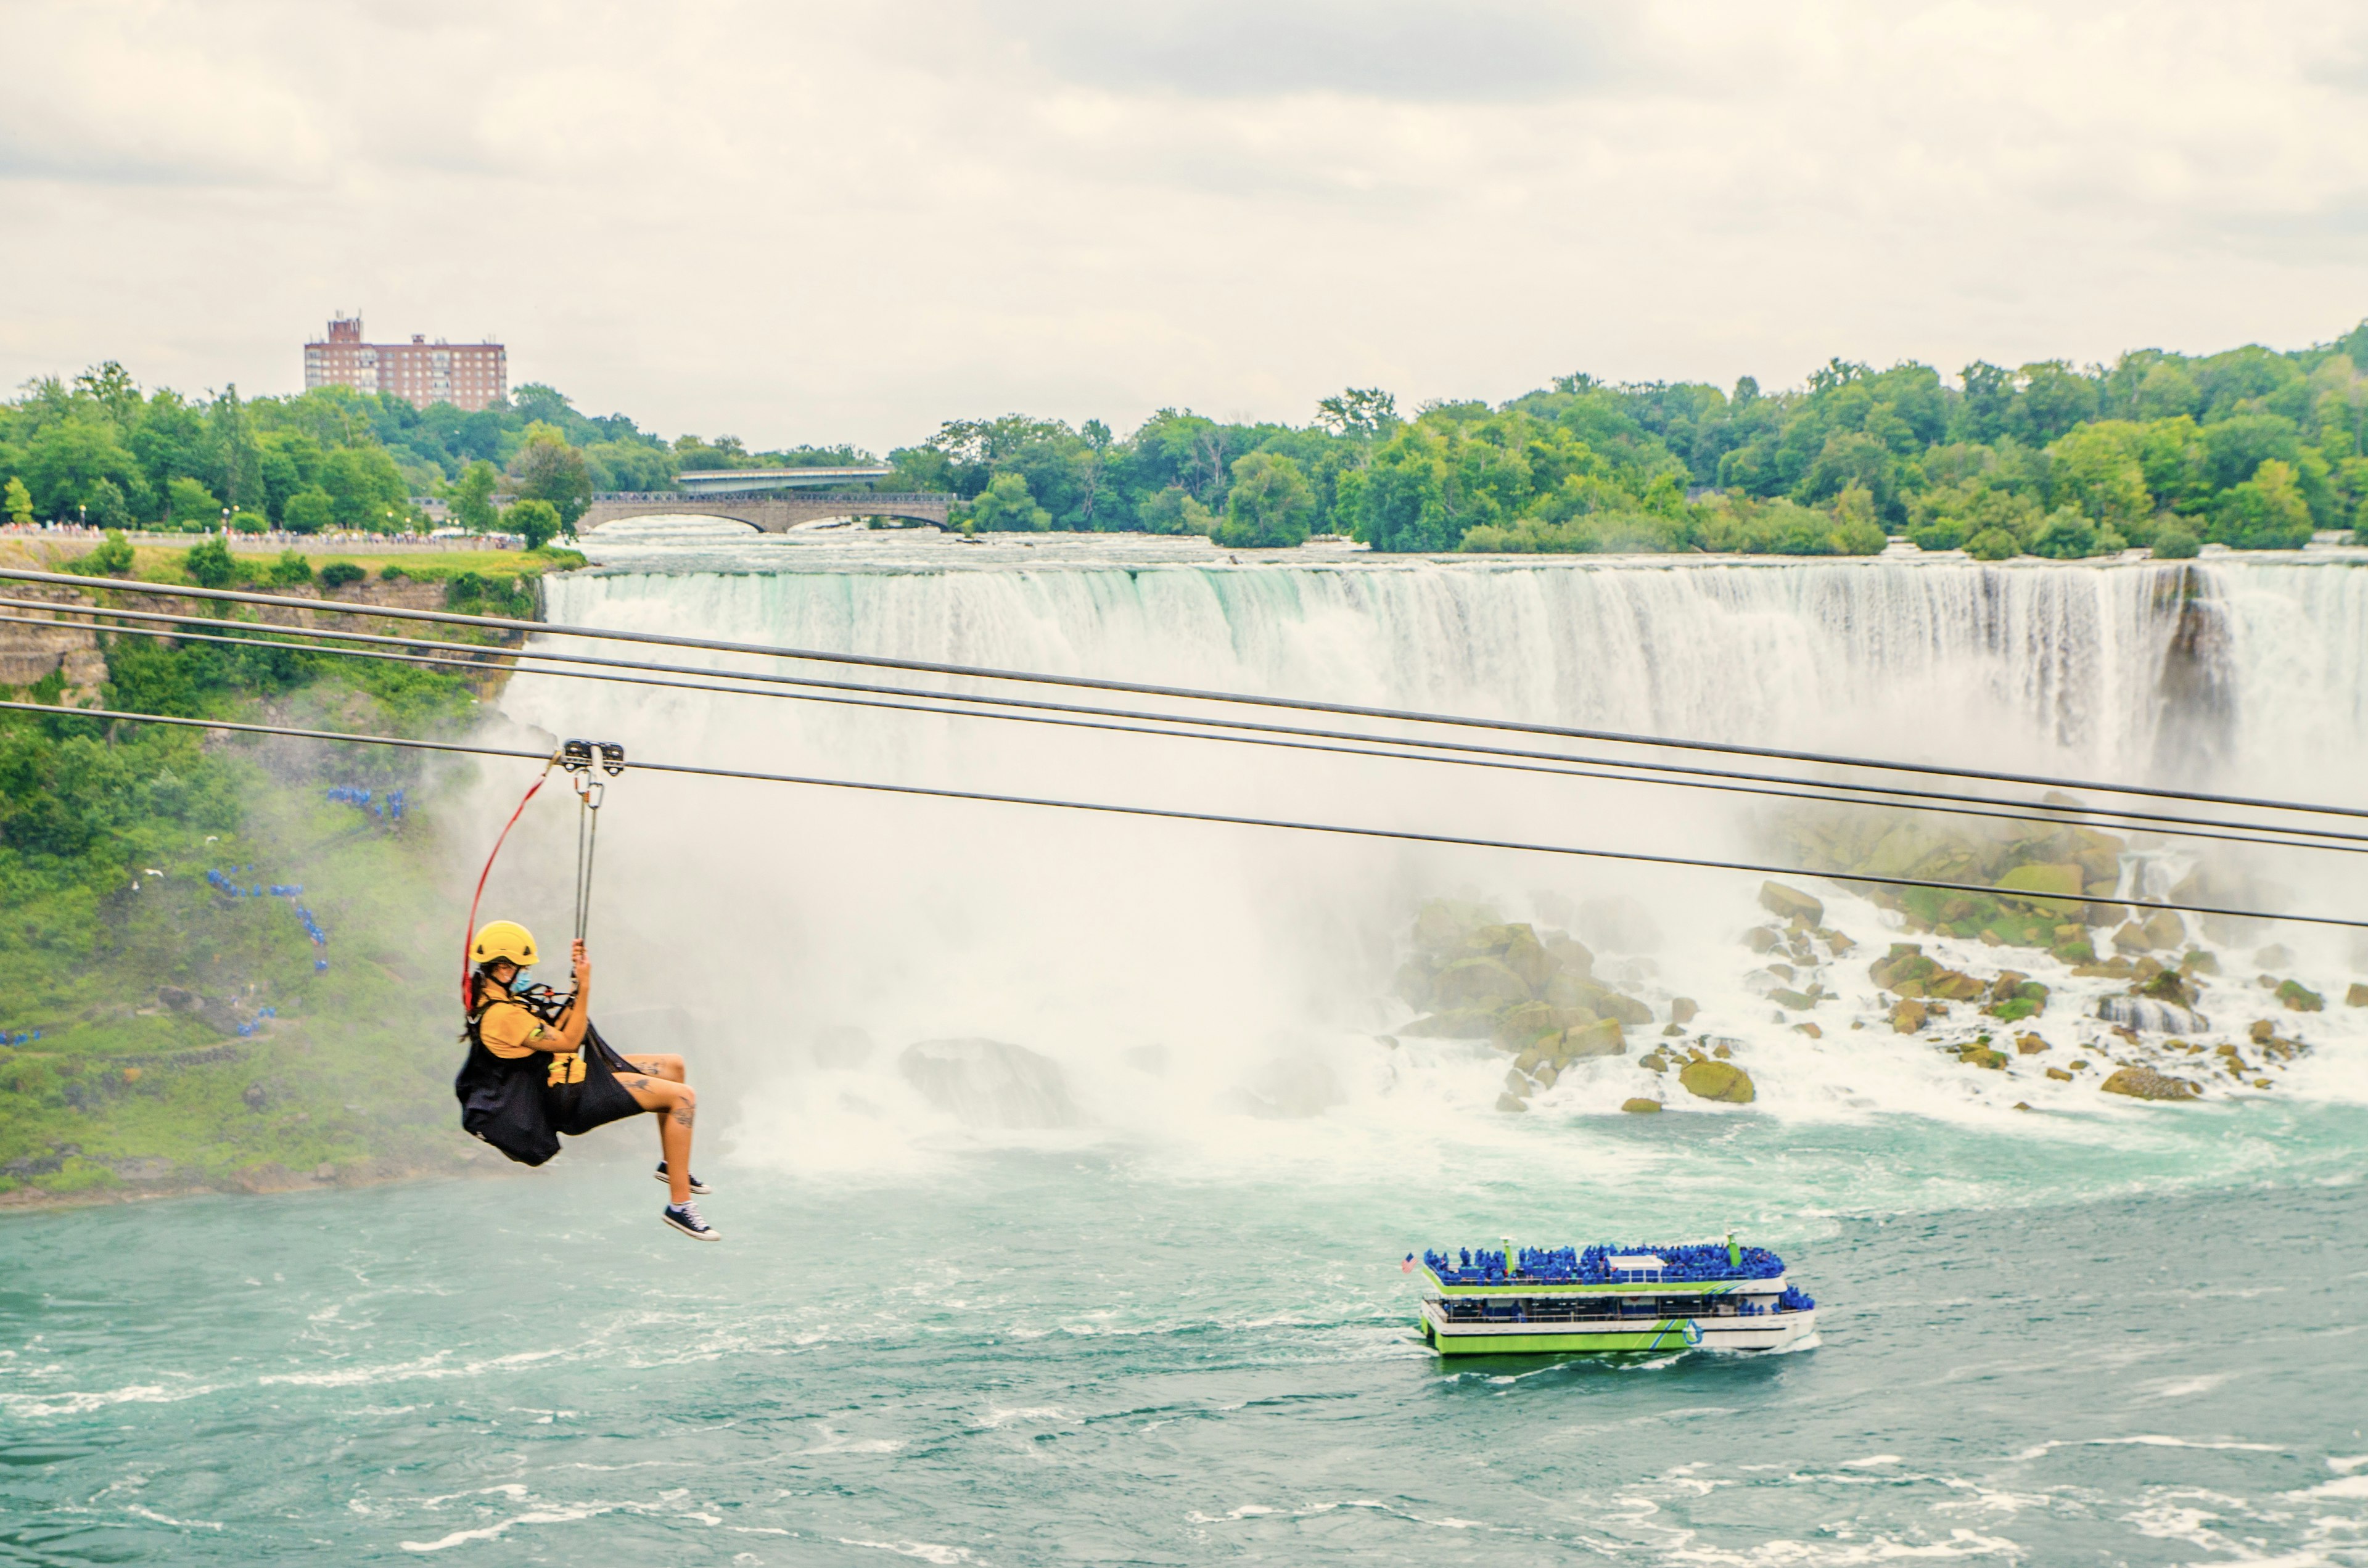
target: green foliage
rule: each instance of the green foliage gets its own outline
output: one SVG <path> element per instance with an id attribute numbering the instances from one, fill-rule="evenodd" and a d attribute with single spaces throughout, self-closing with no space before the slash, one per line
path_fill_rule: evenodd
<path id="1" fill-rule="evenodd" d="M 492 499 L 498 482 L 498 473 L 491 462 L 479 460 L 471 462 L 453 489 L 450 500 L 450 513 L 458 525 L 479 534 L 493 532 L 496 525 L 497 514 Z"/>
<path id="2" fill-rule="evenodd" d="M 460 613 L 529 619 L 535 614 L 535 599 L 531 580 L 524 575 L 489 575 L 463 570 L 446 580 L 446 608 Z"/>
<path id="3" fill-rule="evenodd" d="M 270 585 L 282 587 L 297 585 L 311 582 L 313 576 L 313 570 L 307 558 L 292 548 L 283 551 L 269 570 L 266 580 Z"/>
<path id="4" fill-rule="evenodd" d="M 1964 549 L 1975 559 L 1988 562 L 2005 560 L 2021 553 L 2021 547 L 2014 535 L 2002 528 L 1991 527 L 1965 540 Z"/>
<path id="5" fill-rule="evenodd" d="M 2032 532 L 2026 545 L 2028 552 L 2041 557 L 2062 560 L 2080 559 L 2098 553 L 2098 528 L 2078 508 L 2067 505 L 2048 515 Z"/>
<path id="6" fill-rule="evenodd" d="M 2299 487 L 2294 466 L 2279 459 L 2262 460 L 2248 478 L 2221 494 L 2214 502 L 2205 539 L 2239 549 L 2298 549 L 2308 542 L 2313 530 L 2311 513 Z"/>
<path id="7" fill-rule="evenodd" d="M 1043 531 L 1051 528 L 1052 516 L 1049 510 L 1037 505 L 1027 480 L 1017 472 L 996 474 L 968 509 L 968 520 L 978 529 L 989 531 Z"/>
<path id="8" fill-rule="evenodd" d="M 121 531 L 110 531 L 100 545 L 75 563 L 79 574 L 120 576 L 128 574 L 132 571 L 135 560 L 134 550 Z"/>
<path id="9" fill-rule="evenodd" d="M 507 529 L 522 536 L 528 550 L 540 550 L 560 532 L 563 523 L 561 514 L 550 502 L 535 498 L 518 501 L 503 514 L 503 521 Z"/>
<path id="10" fill-rule="evenodd" d="M 399 834 L 320 800 L 320 782 L 416 786 L 423 776 L 414 756 L 324 748 L 304 752 L 153 725 L 106 724 L 63 713 L 0 715 L 0 881 L 9 915 L 0 926 L 0 981 L 12 1028 L 39 1027 L 42 1040 L 0 1054 L 0 1185 L 67 1192 L 112 1187 L 120 1156 L 170 1159 L 177 1184 L 214 1181 L 267 1163 L 298 1169 L 397 1153 L 449 1137 L 449 1053 L 419 1047 L 449 1035 L 442 978 L 412 973 L 416 937 L 442 895 L 431 840 L 407 846 Z M 165 645 L 128 636 L 104 645 L 108 701 L 165 712 L 239 716 L 262 699 L 303 711 L 335 711 L 363 729 L 421 732 L 465 722 L 469 698 L 456 676 L 402 665 L 354 665 L 271 641 L 255 628 L 250 646 Z M 287 899 L 222 899 L 206 885 L 205 870 L 253 863 L 256 881 L 299 880 L 336 942 L 337 963 L 324 973 Z M 282 1021 L 225 1053 L 222 1044 L 267 1000 Z M 207 997 L 206 1009 L 157 1005 L 161 999 Z"/>
<path id="11" fill-rule="evenodd" d="M 230 551 L 225 541 L 218 537 L 206 540 L 183 554 L 182 569 L 188 581 L 199 586 L 217 588 L 228 587 L 239 578 L 239 563 Z"/>
<path id="12" fill-rule="evenodd" d="M 368 574 L 365 569 L 350 562 L 331 562 L 321 568 L 318 576 L 319 583 L 324 590 L 333 592 L 348 585 L 364 580 Z"/>
<path id="13" fill-rule="evenodd" d="M 185 528 L 203 529 L 214 527 L 220 517 L 221 506 L 214 494 L 196 480 L 184 476 L 175 476 L 167 482 L 167 520 Z"/>
<path id="14" fill-rule="evenodd" d="M 1169 485 L 1142 501 L 1138 507 L 1138 519 L 1143 530 L 1156 534 L 1210 534 L 1214 521 L 1207 507 L 1179 485 Z"/>
<path id="15" fill-rule="evenodd" d="M 971 528 L 1206 532 L 1227 543 L 1349 532 L 1379 551 L 1701 550 L 1863 554 L 1900 532 L 1928 549 L 1960 548 L 2001 532 L 2019 549 L 2066 560 L 2183 531 L 2244 549 L 2290 545 L 2312 528 L 2368 528 L 2368 331 L 2283 354 L 2253 345 L 2199 358 L 2145 348 L 2086 369 L 2062 360 L 1966 365 L 1951 385 L 1932 366 L 1828 362 L 1793 391 L 1663 382 L 1612 384 L 1576 372 L 1502 404 L 1448 401 L 1404 414 L 1385 390 L 1354 387 L 1319 402 L 1306 425 L 1219 422 L 1184 408 L 1160 408 L 1130 435 L 1016 413 L 946 421 L 929 439 L 892 450 L 882 487 L 950 494 Z M 862 464 L 870 455 L 840 444 L 754 451 L 732 436 L 661 440 L 621 415 L 587 418 L 548 385 L 520 386 L 509 403 L 472 414 L 327 387 L 286 398 L 186 400 L 166 389 L 146 393 L 111 362 L 71 380 L 38 380 L 0 412 L 0 503 L 10 517 L 85 517 L 109 527 L 264 518 L 298 531 L 413 527 L 410 494 L 444 493 L 464 528 L 496 527 L 492 497 L 505 471 L 521 499 L 549 504 L 567 533 L 598 490 L 661 491 L 683 470 Z"/>
<path id="16" fill-rule="evenodd" d="M 331 526 L 335 520 L 333 500 L 324 489 L 315 486 L 290 495 L 283 507 L 282 525 L 290 531 L 306 534 L 318 532 Z"/>
<path id="17" fill-rule="evenodd" d="M 552 508 L 563 526 L 572 527 L 588 507 L 595 493 L 585 454 L 569 445 L 561 430 L 546 423 L 529 426 L 527 441 L 510 467 L 520 498 L 543 502 Z"/>
<path id="18" fill-rule="evenodd" d="M 1289 457 L 1260 450 L 1235 460 L 1232 469 L 1233 483 L 1224 520 L 1212 530 L 1212 538 L 1222 546 L 1264 548 L 1294 547 L 1305 541 L 1315 508 L 1315 495 L 1300 465 Z"/>

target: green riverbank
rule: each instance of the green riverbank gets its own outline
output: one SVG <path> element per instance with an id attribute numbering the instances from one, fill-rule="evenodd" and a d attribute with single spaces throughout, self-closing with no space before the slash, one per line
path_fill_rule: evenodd
<path id="1" fill-rule="evenodd" d="M 211 631 L 237 639 L 231 646 L 11 626 L 0 649 L 13 698 L 56 705 L 56 714 L 0 713 L 0 1207 L 373 1180 L 463 1165 L 471 1150 L 450 1135 L 454 907 L 430 801 L 465 778 L 465 764 L 413 753 L 74 718 L 74 708 L 99 707 L 381 733 L 448 734 L 466 729 L 503 676 L 496 664 L 467 675 L 324 657 L 276 639 L 243 614 Z M 532 610 L 536 578 L 575 559 L 503 552 L 498 579 L 477 562 L 402 560 L 403 576 L 348 580 L 324 591 L 372 602 Z M 188 579 L 180 552 L 142 551 L 127 577 L 154 582 Z M 237 558 L 235 580 L 320 595 L 320 582 L 272 585 L 276 556 Z M 15 563 L 76 571 L 71 552 L 17 551 Z"/>

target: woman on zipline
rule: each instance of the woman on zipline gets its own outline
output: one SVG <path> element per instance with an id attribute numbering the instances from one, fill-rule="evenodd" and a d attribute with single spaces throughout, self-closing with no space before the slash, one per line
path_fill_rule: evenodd
<path id="1" fill-rule="evenodd" d="M 662 1155 L 655 1176 L 668 1185 L 670 1201 L 661 1214 L 666 1223 L 699 1241 L 718 1241 L 720 1233 L 700 1216 L 692 1195 L 710 1191 L 691 1175 L 690 1152 L 698 1096 L 686 1081 L 682 1058 L 673 1054 L 620 1055 L 602 1040 L 588 1017 L 590 965 L 583 939 L 573 942 L 574 992 L 563 1000 L 542 988 L 517 987 L 519 972 L 536 962 L 538 952 L 531 934 L 516 922 L 496 919 L 478 930 L 470 947 L 473 971 L 465 1028 L 470 1051 L 455 1086 L 462 1104 L 464 1129 L 522 1163 L 539 1165 L 558 1151 L 556 1133 L 577 1137 L 601 1125 L 646 1111 L 659 1117 Z"/>

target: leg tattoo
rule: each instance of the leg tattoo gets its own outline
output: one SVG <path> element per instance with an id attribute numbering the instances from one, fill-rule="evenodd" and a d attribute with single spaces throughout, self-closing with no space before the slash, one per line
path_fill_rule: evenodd
<path id="1" fill-rule="evenodd" d="M 671 1119 L 675 1125 L 688 1130 L 693 1126 L 695 1118 L 695 1108 L 689 1104 L 677 1104 L 671 1112 Z"/>

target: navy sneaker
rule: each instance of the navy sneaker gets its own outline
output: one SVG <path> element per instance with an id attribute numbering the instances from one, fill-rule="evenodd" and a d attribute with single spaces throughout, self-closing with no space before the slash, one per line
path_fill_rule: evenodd
<path id="1" fill-rule="evenodd" d="M 695 1196 L 710 1195 L 712 1189 L 699 1180 L 694 1173 L 689 1176 L 689 1191 Z M 668 1163 L 663 1159 L 656 1164 L 654 1178 L 663 1184 L 670 1182 Z"/>
<path id="2" fill-rule="evenodd" d="M 688 1201 L 680 1205 L 668 1204 L 662 1211 L 662 1219 L 672 1227 L 695 1240 L 712 1242 L 720 1240 L 720 1232 L 705 1221 L 694 1201 Z"/>

